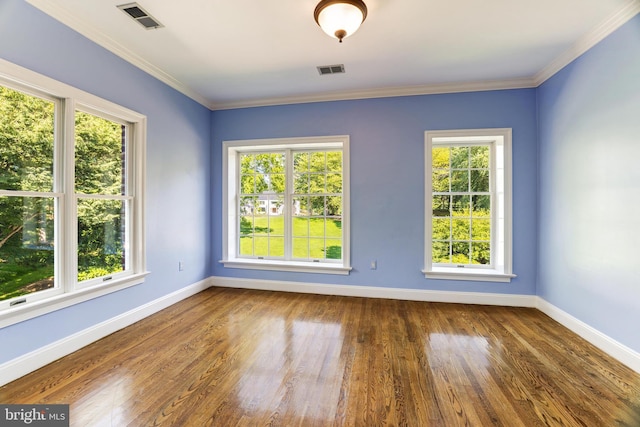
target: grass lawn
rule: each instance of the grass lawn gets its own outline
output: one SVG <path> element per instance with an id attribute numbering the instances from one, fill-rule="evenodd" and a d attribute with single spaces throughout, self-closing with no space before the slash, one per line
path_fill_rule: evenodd
<path id="1" fill-rule="evenodd" d="M 26 267 L 18 266 L 14 264 L 0 263 L 0 300 L 3 300 L 19 296 L 27 293 L 23 288 L 38 281 L 52 277 L 54 274 L 52 265 L 46 265 L 35 269 Z"/>
<path id="2" fill-rule="evenodd" d="M 342 238 L 341 221 L 331 219 L 294 217 L 293 222 L 293 258 L 308 259 L 341 259 Z M 280 216 L 255 216 L 253 220 L 253 234 L 251 228 L 243 226 L 241 231 L 240 248 L 240 255 L 255 256 L 272 256 L 279 257 L 284 256 L 284 218 Z M 251 222 L 251 217 L 246 218 Z"/>

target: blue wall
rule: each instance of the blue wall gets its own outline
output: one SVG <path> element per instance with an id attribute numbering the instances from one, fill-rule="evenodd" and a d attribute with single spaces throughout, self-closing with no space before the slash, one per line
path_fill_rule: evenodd
<path id="1" fill-rule="evenodd" d="M 212 113 L 213 249 L 213 275 L 222 276 L 397 288 L 524 294 L 535 294 L 536 270 L 536 217 L 537 153 L 536 94 L 534 89 L 482 92 L 359 100 L 216 111 Z M 350 134 L 351 164 L 351 252 L 353 272 L 348 276 L 339 276 L 229 269 L 218 263 L 222 256 L 222 142 L 228 140 L 283 137 L 337 135 Z M 424 266 L 424 131 L 443 129 L 491 128 L 513 127 L 513 166 L 514 272 L 519 276 L 510 283 L 462 282 L 425 279 L 421 271 Z M 378 270 L 369 270 L 370 260 L 378 260 Z"/>
<path id="2" fill-rule="evenodd" d="M 539 216 L 540 246 L 538 294 L 554 305 L 634 350 L 640 352 L 640 218 L 640 14 L 539 87 L 540 155 Z"/>
<path id="3" fill-rule="evenodd" d="M 148 119 L 146 216 L 147 220 L 147 266 L 151 273 L 144 284 L 29 320 L 0 330 L 0 364 L 142 305 L 209 276 L 210 244 L 210 193 L 209 189 L 210 127 L 210 111 L 71 30 L 21 0 L 1 0 L 0 5 L 0 57 L 4 59 L 114 102 L 146 115 Z M 178 272 L 179 260 L 185 261 L 185 271 Z"/>

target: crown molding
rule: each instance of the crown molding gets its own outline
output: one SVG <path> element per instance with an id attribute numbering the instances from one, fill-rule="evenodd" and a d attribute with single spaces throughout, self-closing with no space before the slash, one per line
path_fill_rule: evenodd
<path id="1" fill-rule="evenodd" d="M 211 102 L 160 68 L 152 64 L 104 34 L 71 15 L 68 11 L 57 4 L 49 0 L 26 0 L 26 2 L 104 48 L 145 72 L 204 106 L 208 107 Z"/>
<path id="2" fill-rule="evenodd" d="M 636 0 L 627 0 L 626 4 L 611 15 L 595 28 L 583 36 L 567 50 L 557 57 L 550 63 L 538 72 L 533 78 L 537 87 L 550 78 L 570 63 L 576 59 L 623 25 L 640 12 L 640 1 Z"/>
<path id="3" fill-rule="evenodd" d="M 221 110 L 280 105 L 348 100 L 453 93 L 511 89 L 536 88 L 640 12 L 640 0 L 627 0 L 624 5 L 594 29 L 583 36 L 568 49 L 533 76 L 513 79 L 454 83 L 449 83 L 383 88 L 354 91 L 338 91 L 287 97 L 279 97 L 218 102 L 209 100 L 187 86 L 171 75 L 132 52 L 114 40 L 74 17 L 56 3 L 49 0 L 26 0 L 28 3 L 128 62 L 211 110 Z"/>
<path id="4" fill-rule="evenodd" d="M 534 80 L 530 78 L 513 79 L 437 84 L 380 88 L 355 91 L 344 91 L 328 92 L 298 96 L 266 98 L 251 100 L 211 103 L 208 107 L 213 110 L 220 110 L 279 105 L 334 101 L 392 97 L 440 94 L 498 90 L 532 88 L 536 87 Z"/>

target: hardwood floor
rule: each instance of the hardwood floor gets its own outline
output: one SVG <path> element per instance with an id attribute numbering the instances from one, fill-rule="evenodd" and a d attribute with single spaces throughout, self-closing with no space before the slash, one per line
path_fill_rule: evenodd
<path id="1" fill-rule="evenodd" d="M 69 403 L 72 425 L 81 426 L 248 426 L 269 425 L 292 426 L 611 426 L 640 426 L 640 376 L 536 310 L 532 309 L 416 302 L 211 288 L 1 388 L 0 403 Z"/>

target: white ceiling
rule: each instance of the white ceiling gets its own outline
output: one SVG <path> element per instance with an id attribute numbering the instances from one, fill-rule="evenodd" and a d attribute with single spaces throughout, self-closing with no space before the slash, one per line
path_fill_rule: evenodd
<path id="1" fill-rule="evenodd" d="M 367 19 L 357 33 L 340 43 L 322 32 L 313 19 L 313 12 L 318 0 L 138 0 L 139 5 L 164 25 L 162 29 L 146 30 L 115 6 L 132 0 L 26 0 L 38 8 L 201 103 L 213 109 L 327 100 L 517 87 L 534 87 L 640 11 L 640 0 L 365 0 L 369 11 Z M 346 74 L 319 76 L 316 66 L 345 64 Z"/>

